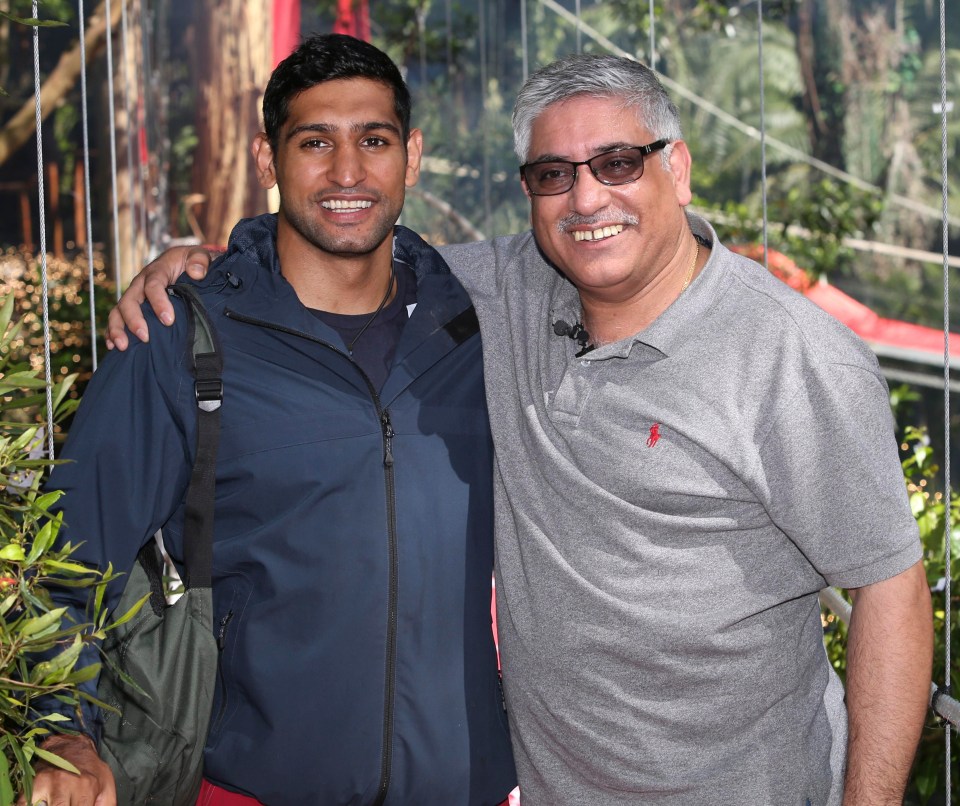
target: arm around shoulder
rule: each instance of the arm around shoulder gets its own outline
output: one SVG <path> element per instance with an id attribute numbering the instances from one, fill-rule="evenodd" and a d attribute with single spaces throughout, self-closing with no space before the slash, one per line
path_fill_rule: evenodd
<path id="1" fill-rule="evenodd" d="M 140 306 L 145 301 L 149 302 L 160 321 L 168 326 L 174 322 L 174 311 L 166 292 L 167 286 L 173 284 L 184 272 L 197 281 L 205 276 L 213 257 L 206 248 L 185 246 L 168 249 L 138 273 L 133 279 L 116 306 L 110 312 L 105 336 L 108 349 L 126 350 L 128 344 L 127 329 L 144 342 L 149 341 L 149 330 Z"/>

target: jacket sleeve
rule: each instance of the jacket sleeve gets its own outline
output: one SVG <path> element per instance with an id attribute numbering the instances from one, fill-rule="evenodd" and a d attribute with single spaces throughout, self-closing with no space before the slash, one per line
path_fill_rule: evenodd
<path id="1" fill-rule="evenodd" d="M 111 562 L 115 570 L 127 574 L 140 549 L 177 510 L 185 494 L 192 465 L 196 425 L 194 395 L 187 342 L 187 315 L 178 302 L 179 309 L 175 328 L 166 328 L 154 321 L 149 322 L 152 341 L 146 345 L 132 336 L 128 351 L 108 354 L 86 389 L 60 458 L 68 462 L 55 468 L 46 487 L 65 491 L 58 505 L 64 516 L 64 524 L 57 541 L 79 545 L 72 559 L 102 570 Z M 49 591 L 56 605 L 68 607 L 70 618 L 84 622 L 90 589 L 56 588 Z M 124 587 L 125 575 L 109 586 L 105 601 L 107 608 L 115 608 Z M 81 656 L 78 667 L 98 661 L 97 649 L 90 646 Z M 83 731 L 92 732 L 94 711 L 85 707 Z M 96 679 L 84 686 L 89 693 L 96 694 Z"/>

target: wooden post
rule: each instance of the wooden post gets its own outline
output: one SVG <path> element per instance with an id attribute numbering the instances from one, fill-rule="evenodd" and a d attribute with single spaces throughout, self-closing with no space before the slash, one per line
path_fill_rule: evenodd
<path id="1" fill-rule="evenodd" d="M 53 233 L 53 252 L 56 257 L 62 259 L 64 255 L 63 223 L 60 214 L 59 166 L 55 161 L 47 164 L 47 185 L 49 201 L 48 214 L 52 221 Z"/>
<path id="2" fill-rule="evenodd" d="M 74 239 L 78 249 L 83 249 L 87 246 L 86 237 L 86 205 L 84 179 L 84 167 L 82 159 L 77 159 L 75 163 L 74 178 L 74 228 L 75 232 Z"/>
<path id="3" fill-rule="evenodd" d="M 28 251 L 33 252 L 34 248 L 32 230 L 32 212 L 30 202 L 30 197 L 28 188 L 24 187 L 19 193 L 22 226 L 23 244 Z"/>

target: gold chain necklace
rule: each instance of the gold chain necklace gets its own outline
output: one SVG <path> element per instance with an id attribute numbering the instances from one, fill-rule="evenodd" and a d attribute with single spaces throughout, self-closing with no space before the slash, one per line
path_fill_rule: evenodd
<path id="1" fill-rule="evenodd" d="M 680 292 L 682 294 L 687 289 L 691 282 L 696 266 L 699 255 L 700 247 L 699 242 L 695 242 L 696 246 L 694 257 L 687 272 Z"/>

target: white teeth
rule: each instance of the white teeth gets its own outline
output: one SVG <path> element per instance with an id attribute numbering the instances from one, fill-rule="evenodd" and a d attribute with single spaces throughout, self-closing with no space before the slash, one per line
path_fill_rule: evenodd
<path id="1" fill-rule="evenodd" d="M 620 224 L 616 225 L 604 227 L 591 231 L 574 231 L 573 236 L 575 241 L 592 240 L 600 240 L 614 236 L 623 231 L 624 226 Z"/>
<path id="2" fill-rule="evenodd" d="M 372 201 L 366 200 L 345 200 L 335 199 L 322 202 L 321 206 L 326 209 L 335 210 L 362 209 L 368 208 L 372 206 Z"/>

